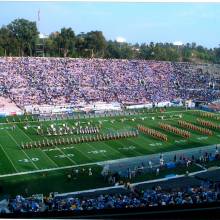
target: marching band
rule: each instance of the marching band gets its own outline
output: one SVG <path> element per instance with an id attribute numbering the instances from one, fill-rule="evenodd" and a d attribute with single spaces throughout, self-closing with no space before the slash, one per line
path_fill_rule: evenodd
<path id="1" fill-rule="evenodd" d="M 168 140 L 167 135 L 164 134 L 153 129 L 148 128 L 141 125 L 138 125 L 138 130 L 142 132 L 155 138 L 159 139 L 163 141 L 167 141 Z"/>
<path id="2" fill-rule="evenodd" d="M 159 125 L 163 130 L 172 132 L 182 137 L 186 138 L 190 138 L 191 135 L 190 132 L 174 127 L 168 124 L 162 123 L 159 124 Z"/>
<path id="3" fill-rule="evenodd" d="M 138 130 L 132 130 L 130 131 L 126 131 L 114 133 L 102 134 L 98 134 L 91 136 L 71 137 L 66 137 L 51 139 L 52 140 L 46 139 L 47 140 L 43 139 L 42 141 L 34 141 L 23 143 L 22 141 L 21 145 L 21 148 L 24 149 L 39 148 L 50 147 L 54 147 L 58 145 L 78 144 L 80 143 L 89 142 L 102 141 L 111 140 L 115 140 L 123 138 L 136 137 L 137 137 L 139 133 Z"/>

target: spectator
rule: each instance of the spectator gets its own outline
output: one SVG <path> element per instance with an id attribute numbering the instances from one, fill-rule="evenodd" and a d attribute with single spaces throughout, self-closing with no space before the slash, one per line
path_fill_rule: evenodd
<path id="1" fill-rule="evenodd" d="M 163 101 L 170 101 L 177 98 L 186 99 L 197 99 L 207 101 L 211 101 L 219 97 L 219 91 L 209 87 L 210 80 L 212 80 L 209 74 L 198 71 L 199 67 L 196 65 L 188 63 L 175 63 L 156 61 L 134 60 L 94 59 L 47 58 L 19 57 L 7 57 L 5 58 L 0 58 L 0 68 L 1 76 L 0 80 L 1 86 L 1 91 L 5 97 L 9 97 L 12 100 L 21 108 L 28 105 L 40 105 L 44 104 L 55 105 L 68 103 L 69 104 L 92 103 L 96 101 L 112 102 L 117 101 L 123 104 L 151 103 L 155 103 Z"/>
<path id="2" fill-rule="evenodd" d="M 108 194 L 107 192 L 103 195 L 104 194 L 99 194 L 88 198 L 69 195 L 61 197 L 47 197 L 43 200 L 34 198 L 23 198 L 22 196 L 18 196 L 14 199 L 11 199 L 8 204 L 8 209 L 12 212 L 43 212 L 44 210 L 55 211 L 64 211 L 68 210 L 72 211 L 95 210 L 114 208 L 125 208 L 146 207 L 159 206 L 180 205 L 189 204 L 187 205 L 196 204 L 218 202 L 220 201 L 220 195 L 219 191 L 218 186 L 210 184 L 201 185 L 196 187 L 190 187 L 187 189 L 180 189 L 164 190 L 159 186 L 154 189 L 149 189 L 133 188 L 130 183 L 127 183 L 126 188 L 128 189 L 127 193 L 122 194 L 118 193 Z"/>

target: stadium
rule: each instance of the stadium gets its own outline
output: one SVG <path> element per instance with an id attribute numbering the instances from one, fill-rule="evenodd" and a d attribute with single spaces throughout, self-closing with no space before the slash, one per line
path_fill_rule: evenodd
<path id="1" fill-rule="evenodd" d="M 62 212 L 69 212 L 76 217 L 87 211 L 92 215 L 92 211 L 101 210 L 142 208 L 146 210 L 156 207 L 163 207 L 212 204 L 219 202 L 220 198 L 219 170 L 220 162 L 220 65 L 216 63 L 182 61 L 132 58 L 100 57 L 97 50 L 89 58 L 87 53 L 77 57 L 65 56 L 47 56 L 53 49 L 37 49 L 37 43 L 34 47 L 35 56 L 30 55 L 28 47 L 23 49 L 24 55 L 19 56 L 20 51 L 5 47 L 1 40 L 2 33 L 0 30 L 0 48 L 5 49 L 0 59 L 0 210 L 2 214 L 32 214 Z M 61 51 L 69 51 L 64 45 Z"/>

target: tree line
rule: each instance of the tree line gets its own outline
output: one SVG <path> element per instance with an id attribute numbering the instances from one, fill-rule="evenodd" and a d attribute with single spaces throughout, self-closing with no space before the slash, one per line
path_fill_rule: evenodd
<path id="1" fill-rule="evenodd" d="M 106 39 L 101 31 L 92 31 L 85 33 L 83 32 L 77 35 L 72 28 L 61 28 L 61 30 L 52 33 L 46 38 L 40 38 L 36 23 L 25 19 L 16 19 L 9 24 L 1 27 L 0 30 L 0 56 L 36 56 L 59 57 L 70 57 L 75 58 L 79 57 L 86 58 L 101 58 L 124 59 L 140 59 L 153 60 L 174 61 L 193 62 L 216 63 L 220 63 L 220 47 L 212 48 L 206 48 L 193 42 L 178 46 L 171 43 L 156 43 L 152 42 L 148 44 L 145 43 L 141 44 L 119 43 L 119 42 Z"/>

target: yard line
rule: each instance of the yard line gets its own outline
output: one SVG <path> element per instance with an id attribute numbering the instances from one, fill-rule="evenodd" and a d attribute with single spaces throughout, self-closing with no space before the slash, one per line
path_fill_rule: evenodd
<path id="1" fill-rule="evenodd" d="M 135 146 L 139 145 L 138 146 L 138 147 L 144 150 L 146 150 L 142 145 L 141 147 L 138 143 L 137 145 L 137 142 L 134 142 L 130 140 L 126 140 L 129 142 L 130 142 Z M 140 155 L 141 156 L 145 154 L 139 152 L 139 151 L 133 149 L 132 151 L 137 152 L 135 153 Z M 112 125 L 112 127 L 119 128 L 121 127 L 115 126 L 117 125 Z M 140 135 L 137 137 L 142 138 Z M 122 145 L 124 146 L 123 143 Z M 126 139 L 128 139 L 127 137 Z"/>
<path id="2" fill-rule="evenodd" d="M 89 159 L 91 159 L 91 157 L 88 156 L 84 153 L 78 149 L 77 150 L 79 151 L 85 156 Z M 96 150 L 93 146 L 88 143 L 84 143 L 94 150 Z M 107 157 L 104 153 L 101 153 L 105 158 L 109 159 L 111 158 Z M 69 123 L 70 124 L 72 125 L 72 123 Z M 66 122 L 68 123 L 68 121 Z M 94 159 L 92 159 L 92 160 L 93 160 Z"/>
<path id="3" fill-rule="evenodd" d="M 124 157 L 125 155 L 118 150 L 115 149 L 106 143 L 104 142 L 102 142 L 103 146 L 104 144 L 105 146 L 113 151 L 114 151 L 121 156 Z"/>
<path id="4" fill-rule="evenodd" d="M 122 141 L 123 141 L 123 139 L 121 140 L 118 140 L 117 143 L 118 144 L 121 146 L 118 150 L 116 151 L 120 152 L 123 156 L 127 155 L 123 153 L 125 152 L 122 151 L 122 154 L 120 150 L 121 147 L 124 148 L 122 147 L 127 147 L 127 145 L 125 146 L 126 145 L 121 142 Z M 137 151 L 137 150 L 131 149 L 130 151 L 132 151 L 136 153 L 138 157 L 139 156 L 143 156 L 144 154 Z M 136 147 L 135 148 L 135 149 L 138 147 L 135 145 L 136 143 L 135 144 L 132 142 L 132 146 Z M 129 141 L 127 142 L 131 142 L 131 141 L 127 140 L 129 139 L 128 138 L 124 139 L 124 140 Z M 112 148 L 114 149 L 113 146 Z"/>
<path id="5" fill-rule="evenodd" d="M 75 145 L 75 148 L 74 149 L 81 153 L 83 155 L 87 158 L 92 161 L 93 161 L 95 160 L 91 157 L 90 157 L 87 155 L 82 151 L 80 151 Z"/>
<path id="6" fill-rule="evenodd" d="M 97 151 L 93 146 L 88 143 L 84 143 L 87 145 L 95 151 Z M 110 158 L 106 155 L 104 154 L 106 153 L 101 153 L 105 158 L 110 159 L 112 158 Z"/>
<path id="7" fill-rule="evenodd" d="M 3 144 L 0 144 L 1 148 L 8 159 L 11 163 L 16 172 L 19 172 L 14 164 L 11 159 L 8 155 L 6 151 L 5 151 L 3 146 L 1 145 Z"/>
<path id="8" fill-rule="evenodd" d="M 68 156 L 59 148 L 55 145 L 55 149 L 56 149 L 62 153 L 64 156 L 65 154 L 65 157 L 69 159 L 73 164 L 78 164 Z M 44 137 L 48 140 L 49 140 L 46 136 Z M 36 130 L 33 128 L 32 128 L 32 129 Z"/>
<path id="9" fill-rule="evenodd" d="M 37 166 L 25 152 L 21 147 L 21 149 L 22 151 L 30 161 L 36 169 L 39 169 Z M 19 145 L 17 142 L 10 133 L 6 130 L 6 131 L 11 138 L 16 144 L 18 147 Z"/>
<path id="10" fill-rule="evenodd" d="M 114 151 L 122 157 L 126 156 L 118 150 L 103 142 L 101 142 L 104 146 L 105 144 L 105 146 L 113 151 Z M 137 152 L 139 151 L 133 150 L 135 152 L 139 155 L 141 156 L 144 154 Z M 113 127 L 118 128 L 118 126 L 114 125 L 110 125 Z M 125 145 L 121 144 L 119 145 L 123 145 L 123 146 Z"/>
<path id="11" fill-rule="evenodd" d="M 70 168 L 81 167 L 95 165 L 99 165 L 99 162 L 90 162 L 92 163 L 79 164 L 60 167 L 54 168 L 43 169 L 39 170 L 27 171 L 16 173 L 10 174 L 6 174 L 0 175 L 0 178 L 15 176 L 19 176 L 24 175 L 37 173 L 46 172 L 60 170 L 68 169 Z M 107 162 L 106 160 L 105 162 Z"/>
<path id="12" fill-rule="evenodd" d="M 128 157 L 120 159 L 108 160 L 104 161 L 94 162 L 82 164 L 66 166 L 54 168 L 43 169 L 39 170 L 27 171 L 16 173 L 10 174 L 6 174 L 0 175 L 0 178 L 13 176 L 17 176 L 29 174 L 44 172 L 49 171 L 53 171 L 66 169 L 71 168 L 87 166 L 95 165 L 104 166 L 105 164 L 112 163 L 117 163 L 122 162 L 128 160 L 134 161 L 143 160 L 143 158 L 159 158 L 160 154 L 158 153 L 154 153 L 156 154 L 151 154 L 144 156 Z M 182 154 L 186 151 L 192 150 L 198 153 L 201 150 L 205 151 L 209 150 L 213 148 L 213 145 L 209 145 L 209 146 L 198 147 L 197 149 L 193 148 L 191 148 L 183 150 L 179 150 L 167 152 L 164 153 L 168 154 L 180 155 Z"/>
<path id="13" fill-rule="evenodd" d="M 45 152 L 41 150 L 40 152 L 41 152 L 46 155 L 47 158 L 57 167 L 59 166 L 48 156 Z M 19 129 L 20 130 L 24 133 L 27 138 L 29 138 L 29 140 L 33 141 L 31 137 L 28 135 L 21 129 L 17 126 Z"/>
<path id="14" fill-rule="evenodd" d="M 200 164 L 196 163 L 195 164 L 195 165 L 203 169 L 203 170 L 207 170 L 208 169 Z"/>

